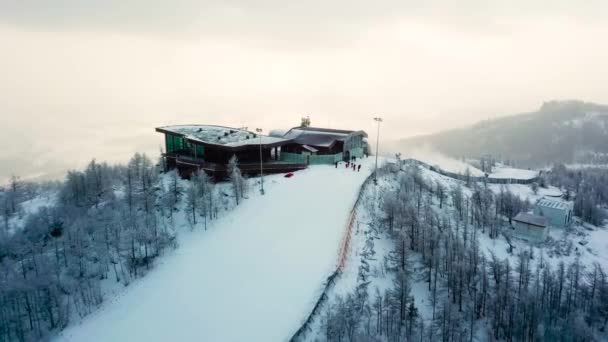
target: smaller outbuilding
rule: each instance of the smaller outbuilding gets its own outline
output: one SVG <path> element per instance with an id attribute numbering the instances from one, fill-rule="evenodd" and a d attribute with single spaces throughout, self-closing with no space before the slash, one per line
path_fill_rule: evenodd
<path id="1" fill-rule="evenodd" d="M 544 217 L 527 213 L 520 213 L 512 219 L 514 228 L 517 235 L 521 237 L 530 241 L 537 242 L 541 242 L 545 241 L 548 236 L 549 224 L 548 220 Z"/>
<path id="2" fill-rule="evenodd" d="M 573 209 L 573 203 L 568 202 L 557 199 L 551 199 L 544 197 L 538 200 L 534 208 L 534 214 L 538 216 L 542 216 L 546 218 L 551 226 L 561 228 L 568 227 L 572 223 Z"/>
<path id="3" fill-rule="evenodd" d="M 312 127 L 293 127 L 281 137 L 287 142 L 281 146 L 280 161 L 308 164 L 333 164 L 340 161 L 350 161 L 354 158 L 362 158 L 365 152 L 367 135 L 363 130 L 356 131 L 324 128 Z"/>

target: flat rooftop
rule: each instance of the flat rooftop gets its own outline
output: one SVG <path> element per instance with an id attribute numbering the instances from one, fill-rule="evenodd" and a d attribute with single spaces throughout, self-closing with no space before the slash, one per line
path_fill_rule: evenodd
<path id="1" fill-rule="evenodd" d="M 333 129 L 313 127 L 294 127 L 285 133 L 283 137 L 296 143 L 309 146 L 326 147 L 330 147 L 337 141 L 344 141 L 352 134 L 359 134 L 364 137 L 368 137 L 366 133 L 362 131 L 356 131 Z"/>
<path id="2" fill-rule="evenodd" d="M 513 221 L 519 222 L 544 228 L 548 225 L 548 221 L 545 217 L 541 216 L 539 216 L 527 213 L 518 213 L 513 219 Z"/>
<path id="3" fill-rule="evenodd" d="M 557 200 L 548 199 L 544 198 L 542 198 L 538 200 L 537 205 L 543 207 L 557 209 L 563 210 L 567 210 L 571 209 L 571 205 L 569 203 Z"/>
<path id="4" fill-rule="evenodd" d="M 228 147 L 237 147 L 251 145 L 256 145 L 260 144 L 260 137 L 262 145 L 269 145 L 286 142 L 286 139 L 275 137 L 271 137 L 246 130 L 221 126 L 209 125 L 174 125 L 170 126 L 159 127 L 155 130 L 159 132 L 177 135 L 185 138 L 190 141 L 216 145 L 220 145 Z"/>

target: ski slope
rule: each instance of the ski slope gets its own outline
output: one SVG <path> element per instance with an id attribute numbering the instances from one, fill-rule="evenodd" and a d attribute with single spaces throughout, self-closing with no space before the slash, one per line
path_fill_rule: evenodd
<path id="1" fill-rule="evenodd" d="M 365 159 L 360 172 L 354 172 L 342 165 L 337 169 L 333 166 L 315 166 L 296 173 L 291 179 L 279 175 L 265 177 L 266 196 L 257 195 L 257 187 L 251 190 L 250 198 L 212 225 L 209 230 L 183 234 L 180 241 L 180 247 L 144 278 L 132 284 L 122 295 L 107 303 L 80 323 L 68 328 L 56 337 L 56 341 L 134 341 L 286 341 L 297 330 L 319 295 L 325 280 L 335 267 L 338 249 L 349 211 L 354 203 L 359 187 L 370 173 L 373 166 L 373 158 Z"/>

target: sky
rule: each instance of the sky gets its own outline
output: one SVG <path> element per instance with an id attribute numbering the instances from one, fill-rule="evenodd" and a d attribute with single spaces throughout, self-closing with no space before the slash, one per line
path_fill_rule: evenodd
<path id="1" fill-rule="evenodd" d="M 374 115 L 383 117 L 382 141 L 449 129 L 500 116 L 537 110 L 545 100 L 574 99 L 608 104 L 608 43 L 608 1 L 522 0 L 501 1 L 483 0 L 438 1 L 388 0 L 369 1 L 347 0 L 322 1 L 184 0 L 169 1 L 151 0 L 0 0 L 0 128 L 0 181 L 13 174 L 26 178 L 59 177 L 66 169 L 83 167 L 90 158 L 124 163 L 137 150 L 157 156 L 163 139 L 153 128 L 161 125 L 201 123 L 265 129 L 288 128 L 299 124 L 301 116 L 310 116 L 313 126 L 366 130 L 375 141 Z"/>

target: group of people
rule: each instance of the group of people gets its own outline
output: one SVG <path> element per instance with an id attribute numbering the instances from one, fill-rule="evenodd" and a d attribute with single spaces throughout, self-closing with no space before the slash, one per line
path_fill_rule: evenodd
<path id="1" fill-rule="evenodd" d="M 350 161 L 345 162 L 345 166 L 347 169 L 350 168 L 354 171 L 360 172 L 361 166 L 361 164 L 355 164 L 354 161 L 356 161 L 356 157 L 351 157 Z M 342 162 L 336 161 L 335 163 L 335 167 L 338 168 L 338 165 Z"/>

